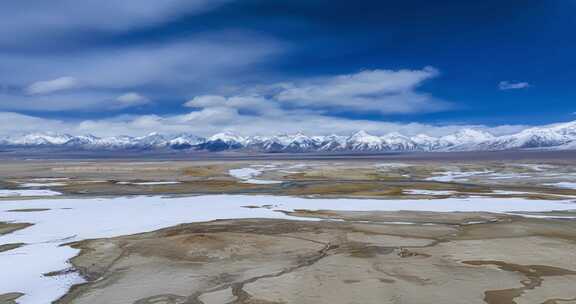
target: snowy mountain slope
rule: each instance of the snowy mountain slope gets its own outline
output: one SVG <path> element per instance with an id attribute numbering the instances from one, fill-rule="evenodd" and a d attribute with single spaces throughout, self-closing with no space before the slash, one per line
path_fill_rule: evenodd
<path id="1" fill-rule="evenodd" d="M 349 136 L 334 135 L 322 136 L 309 136 L 302 133 L 271 136 L 257 136 L 243 137 L 230 132 L 222 132 L 206 138 L 189 134 L 165 135 L 154 133 L 138 137 L 123 136 L 99 137 L 88 135 L 75 136 L 66 134 L 44 133 L 33 133 L 16 136 L 0 137 L 0 148 L 56 148 L 72 150 L 113 150 L 117 151 L 128 150 L 189 150 L 222 151 L 234 150 L 264 152 L 390 152 L 417 151 L 485 151 L 527 149 L 576 150 L 576 121 L 572 122 L 526 129 L 518 133 L 504 136 L 495 136 L 485 131 L 477 129 L 463 129 L 443 137 L 433 137 L 422 134 L 410 137 L 397 133 L 391 133 L 381 136 L 372 135 L 364 131 L 359 131 Z"/>
<path id="2" fill-rule="evenodd" d="M 63 145 L 73 139 L 73 136 L 65 134 L 43 133 L 30 133 L 20 137 L 11 137 L 7 139 L 8 143 L 11 144 L 23 146 L 35 146 L 58 145 Z"/>
<path id="3" fill-rule="evenodd" d="M 371 135 L 364 131 L 359 131 L 350 136 L 346 141 L 345 150 L 354 151 L 385 151 L 387 150 L 384 144 L 384 142 L 381 138 L 377 136 Z"/>
<path id="4" fill-rule="evenodd" d="M 471 129 L 463 129 L 455 133 L 441 137 L 436 144 L 433 150 L 458 151 L 465 151 L 476 150 L 478 145 L 485 142 L 493 140 L 495 137 L 491 134 L 487 132 L 479 130 Z"/>
<path id="5" fill-rule="evenodd" d="M 416 142 L 410 138 L 402 135 L 398 133 L 390 133 L 381 137 L 381 138 L 386 148 L 390 151 L 411 151 L 420 150 Z"/>
<path id="6" fill-rule="evenodd" d="M 411 139 L 417 146 L 419 150 L 424 151 L 431 151 L 436 150 L 439 140 L 438 138 L 432 137 L 424 134 L 420 134 L 411 138 Z"/>
<path id="7" fill-rule="evenodd" d="M 208 138 L 201 143 L 195 146 L 198 150 L 221 151 L 239 149 L 245 147 L 247 142 L 246 138 L 236 135 L 230 132 L 221 132 L 223 133 L 218 133 Z"/>
<path id="8" fill-rule="evenodd" d="M 345 150 L 348 138 L 346 136 L 334 135 L 330 135 L 328 136 L 316 136 L 315 139 L 319 144 L 318 152 L 319 151 L 338 151 Z"/>
<path id="9" fill-rule="evenodd" d="M 570 122 L 568 123 L 558 124 L 547 127 L 537 127 L 524 130 L 516 134 L 505 136 L 497 137 L 479 144 L 477 149 L 484 150 L 503 150 L 518 149 L 555 147 L 564 146 L 568 147 L 572 143 L 576 141 L 576 122 Z"/>

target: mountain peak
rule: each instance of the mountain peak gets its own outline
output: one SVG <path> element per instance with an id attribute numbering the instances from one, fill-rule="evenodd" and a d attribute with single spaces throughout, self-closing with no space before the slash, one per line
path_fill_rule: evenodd
<path id="1" fill-rule="evenodd" d="M 373 136 L 364 130 L 360 130 L 356 132 L 351 135 L 351 137 L 360 137 Z"/>
<path id="2" fill-rule="evenodd" d="M 491 133 L 481 130 L 469 128 L 465 128 L 458 131 L 452 134 L 441 137 L 441 140 L 448 142 L 454 145 L 466 144 L 484 142 L 492 139 L 495 137 Z"/>
<path id="3" fill-rule="evenodd" d="M 226 131 L 215 134 L 208 138 L 209 141 L 222 141 L 227 143 L 231 142 L 235 142 L 237 143 L 245 141 L 242 137 L 237 135 L 230 131 Z"/>

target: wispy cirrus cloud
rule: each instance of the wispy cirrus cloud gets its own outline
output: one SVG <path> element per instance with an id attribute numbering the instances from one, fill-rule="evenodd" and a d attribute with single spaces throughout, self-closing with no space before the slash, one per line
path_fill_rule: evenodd
<path id="1" fill-rule="evenodd" d="M 56 39 L 65 41 L 67 37 L 79 35 L 88 32 L 97 32 L 114 33 L 148 27 L 158 24 L 172 21 L 180 17 L 198 14 L 214 9 L 233 0 L 121 0 L 85 0 L 81 1 L 69 0 L 34 1 L 18 1 L 8 0 L 2 2 L 2 10 L 0 10 L 0 46 L 18 46 Z"/>
<path id="2" fill-rule="evenodd" d="M 47 94 L 60 91 L 74 88 L 78 86 L 78 80 L 72 77 L 60 77 L 55 79 L 42 81 L 38 81 L 31 84 L 24 91 L 29 95 L 36 95 Z"/>
<path id="3" fill-rule="evenodd" d="M 499 81 L 498 88 L 501 90 L 516 90 L 529 88 L 531 85 L 527 82 L 521 82 L 505 81 L 501 81 L 500 83 Z"/>

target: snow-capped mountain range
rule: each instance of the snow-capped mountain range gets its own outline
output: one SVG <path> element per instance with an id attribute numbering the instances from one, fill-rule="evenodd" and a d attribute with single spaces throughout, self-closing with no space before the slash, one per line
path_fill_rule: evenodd
<path id="1" fill-rule="evenodd" d="M 485 151 L 531 149 L 544 149 L 565 150 L 576 149 L 576 121 L 548 126 L 530 128 L 514 134 L 499 137 L 478 129 L 462 129 L 455 133 L 440 137 L 433 137 L 423 134 L 410 137 L 395 133 L 391 133 L 381 136 L 372 135 L 364 131 L 359 131 L 349 136 L 334 135 L 324 136 L 309 136 L 301 133 L 289 135 L 265 136 L 240 136 L 229 132 L 219 133 L 209 137 L 201 137 L 188 134 L 172 135 L 163 135 L 155 133 L 139 137 L 124 136 L 100 137 L 89 135 L 76 136 L 64 134 L 42 133 L 34 133 L 17 136 L 0 137 L 0 148 L 6 149 L 29 148 L 57 148 L 73 150 L 107 150 L 112 151 L 135 150 L 152 150 L 223 151 L 284 152 L 391 152 L 418 151 L 434 152 L 449 151 Z"/>

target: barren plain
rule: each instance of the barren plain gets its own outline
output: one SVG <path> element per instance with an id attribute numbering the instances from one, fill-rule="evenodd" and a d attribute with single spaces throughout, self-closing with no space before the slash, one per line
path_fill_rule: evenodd
<path id="1" fill-rule="evenodd" d="M 185 161 L 99 160 L 1 161 L 0 169 L 0 303 L 204 303 L 477 303 L 500 304 L 525 303 L 576 303 L 576 163 L 570 159 L 535 159 L 514 160 L 408 160 L 404 161 L 364 160 L 217 160 Z"/>

